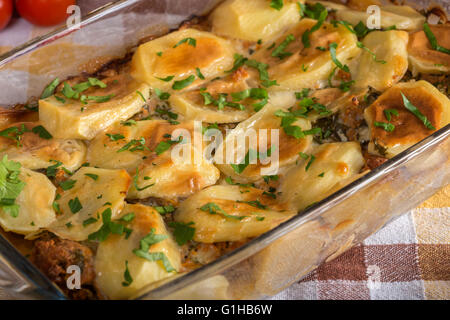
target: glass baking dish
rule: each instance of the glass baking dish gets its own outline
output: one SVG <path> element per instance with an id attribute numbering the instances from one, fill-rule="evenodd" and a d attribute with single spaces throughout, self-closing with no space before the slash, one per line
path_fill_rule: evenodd
<path id="1" fill-rule="evenodd" d="M 136 295 L 135 299 L 255 299 L 270 297 L 304 276 L 323 262 L 330 260 L 357 244 L 392 220 L 418 205 L 450 182 L 450 124 L 433 134 L 359 179 L 275 228 L 211 263 L 187 274 L 182 274 L 159 283 L 149 285 Z M 56 77 L 64 78 L 101 65 L 111 58 L 120 57 L 143 39 L 163 34 L 193 16 L 205 14 L 221 0 L 123 0 L 110 3 L 82 18 L 81 29 L 63 27 L 18 47 L 0 57 L 0 106 L 10 106 L 29 101 L 40 94 L 45 84 Z M 0 298 L 35 299 L 66 299 L 61 291 L 25 258 L 26 250 L 19 246 L 16 238 L 0 232 Z M 410 3 L 425 8 L 428 1 Z"/>

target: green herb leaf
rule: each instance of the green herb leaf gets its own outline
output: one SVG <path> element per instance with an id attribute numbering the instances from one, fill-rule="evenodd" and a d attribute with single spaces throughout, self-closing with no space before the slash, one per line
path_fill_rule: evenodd
<path id="1" fill-rule="evenodd" d="M 90 218 L 89 218 L 83 221 L 83 227 L 85 227 L 89 225 L 97 222 L 98 220 L 92 217 Z"/>
<path id="2" fill-rule="evenodd" d="M 58 78 L 56 78 L 49 84 L 48 84 L 44 90 L 41 95 L 41 99 L 45 99 L 53 95 L 56 88 L 59 84 L 60 83 Z"/>
<path id="3" fill-rule="evenodd" d="M 314 32 L 320 29 L 320 28 L 325 21 L 328 15 L 328 11 L 322 6 L 319 16 L 317 18 L 317 22 L 310 30 L 308 29 L 303 33 L 302 38 L 302 42 L 305 48 L 309 48 L 311 46 L 309 36 Z"/>
<path id="4" fill-rule="evenodd" d="M 84 175 L 87 176 L 94 180 L 95 181 L 97 181 L 99 176 L 95 174 L 87 173 Z"/>
<path id="5" fill-rule="evenodd" d="M 390 132 L 394 131 L 395 127 L 394 125 L 390 123 L 380 122 L 375 121 L 374 124 L 374 126 L 379 127 L 383 129 L 388 132 Z"/>
<path id="6" fill-rule="evenodd" d="M 139 168 L 136 168 L 136 173 L 134 177 L 133 176 L 133 181 L 134 187 L 135 187 L 137 191 L 142 191 L 146 189 L 155 185 L 154 183 L 141 188 L 137 185 L 139 173 Z"/>
<path id="7" fill-rule="evenodd" d="M 133 219 L 134 221 L 135 215 L 134 213 L 129 213 L 125 215 L 120 218 L 120 221 L 129 222 L 131 222 Z"/>
<path id="8" fill-rule="evenodd" d="M 203 80 L 205 79 L 204 75 L 203 75 L 198 67 L 197 66 L 196 71 L 198 78 L 201 78 L 199 79 Z"/>
<path id="9" fill-rule="evenodd" d="M 180 90 L 187 87 L 193 83 L 195 79 L 195 77 L 193 74 L 185 79 L 179 81 L 175 81 L 172 86 L 172 89 L 176 90 Z"/>
<path id="10" fill-rule="evenodd" d="M 283 0 L 271 0 L 270 7 L 276 10 L 280 11 L 283 7 L 284 3 L 283 5 Z"/>
<path id="11" fill-rule="evenodd" d="M 154 91 L 158 98 L 162 100 L 168 100 L 170 97 L 171 96 L 170 93 L 161 91 L 160 89 L 154 88 Z"/>
<path id="12" fill-rule="evenodd" d="M 109 133 L 105 134 L 110 138 L 111 141 L 115 141 L 123 139 L 125 139 L 125 137 L 121 134 L 107 134 Z"/>
<path id="13" fill-rule="evenodd" d="M 276 57 L 280 59 L 281 60 L 287 57 L 292 55 L 292 53 L 290 52 L 285 52 L 286 47 L 292 42 L 296 39 L 295 38 L 292 34 L 289 34 L 282 42 L 279 46 L 274 49 L 271 55 L 272 57 Z"/>
<path id="14" fill-rule="evenodd" d="M 77 196 L 76 198 L 69 200 L 68 205 L 72 213 L 75 214 L 78 212 L 83 208 L 82 205 L 79 200 Z"/>
<path id="15" fill-rule="evenodd" d="M 196 39 L 189 37 L 187 38 L 185 38 L 179 41 L 173 48 L 175 48 L 184 43 L 186 43 L 191 46 L 196 47 Z"/>
<path id="16" fill-rule="evenodd" d="M 399 116 L 398 110 L 396 109 L 386 109 L 383 111 L 385 116 L 388 121 L 391 121 L 391 115 L 398 116 Z"/>
<path id="17" fill-rule="evenodd" d="M 19 213 L 19 206 L 15 202 L 16 199 L 25 187 L 26 183 L 20 180 L 19 177 L 21 166 L 22 165 L 18 162 L 8 160 L 8 156 L 4 155 L 0 164 L 0 207 L 4 212 L 8 214 L 14 218 L 18 217 Z"/>
<path id="18" fill-rule="evenodd" d="M 411 112 L 419 119 L 420 119 L 427 128 L 427 129 L 432 130 L 436 130 L 436 129 L 427 118 L 427 117 L 420 112 L 417 107 L 414 106 L 406 97 L 402 92 L 401 95 L 402 96 L 405 108 L 409 110 Z"/>
<path id="19" fill-rule="evenodd" d="M 343 65 L 337 58 L 336 53 L 337 46 L 338 46 L 336 42 L 334 42 L 330 44 L 330 53 L 332 61 L 334 62 L 336 66 L 344 71 L 349 73 L 350 71 L 348 66 L 347 65 Z"/>
<path id="20" fill-rule="evenodd" d="M 69 190 L 73 188 L 76 182 L 76 180 L 73 180 L 69 179 L 65 181 L 60 183 L 59 186 L 64 190 Z"/>
<path id="21" fill-rule="evenodd" d="M 36 134 L 40 137 L 44 139 L 51 139 L 54 137 L 41 125 L 37 126 L 32 129 L 32 132 Z"/>
<path id="22" fill-rule="evenodd" d="M 216 204 L 212 202 L 210 202 L 204 205 L 200 208 L 199 209 L 203 211 L 208 212 L 211 214 L 220 214 L 226 218 L 238 220 L 241 220 L 247 217 L 248 216 L 240 216 L 230 215 L 223 210 Z"/>
<path id="23" fill-rule="evenodd" d="M 99 79 L 90 77 L 89 79 L 88 77 L 88 81 L 91 86 L 97 86 L 101 88 L 105 88 L 108 86 L 105 83 L 100 80 Z"/>
<path id="24" fill-rule="evenodd" d="M 378 63 L 384 64 L 388 63 L 384 60 L 378 60 L 375 54 L 361 42 L 358 41 L 357 44 L 358 47 L 368 52 L 372 57 L 374 61 Z"/>
<path id="25" fill-rule="evenodd" d="M 428 39 L 433 50 L 435 50 L 450 55 L 450 49 L 445 48 L 439 45 L 435 36 L 431 30 L 427 22 L 425 22 L 423 26 L 423 28 L 424 32 Z"/>
<path id="26" fill-rule="evenodd" d="M 181 246 L 185 244 L 189 241 L 193 239 L 195 232 L 196 229 L 190 225 L 194 225 L 194 222 L 185 223 L 177 222 L 170 222 L 169 225 L 170 227 L 174 228 L 173 234 L 177 243 Z"/>
<path id="27" fill-rule="evenodd" d="M 159 214 L 164 215 L 168 213 L 171 213 L 175 211 L 175 208 L 171 205 L 167 205 L 169 206 L 159 206 L 155 207 L 155 209 Z"/>
<path id="28" fill-rule="evenodd" d="M 165 82 L 169 82 L 175 77 L 172 75 L 170 76 L 168 76 L 164 78 L 156 77 L 158 79 Z"/>
<path id="29" fill-rule="evenodd" d="M 125 263 L 124 280 L 122 283 L 122 286 L 127 287 L 131 285 L 133 281 L 133 277 L 132 279 L 128 266 L 128 260 L 126 260 Z"/>

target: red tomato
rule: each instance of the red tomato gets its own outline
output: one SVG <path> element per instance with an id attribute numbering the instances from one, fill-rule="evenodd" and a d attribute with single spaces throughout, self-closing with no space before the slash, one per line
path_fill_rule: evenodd
<path id="1" fill-rule="evenodd" d="M 0 30 L 2 30 L 9 22 L 11 18 L 13 11 L 13 7 L 12 0 L 0 0 Z"/>
<path id="2" fill-rule="evenodd" d="M 68 6 L 76 4 L 76 0 L 15 0 L 17 10 L 21 16 L 30 22 L 36 25 L 43 26 L 49 26 L 56 25 L 64 21 L 68 17 L 67 10 Z"/>

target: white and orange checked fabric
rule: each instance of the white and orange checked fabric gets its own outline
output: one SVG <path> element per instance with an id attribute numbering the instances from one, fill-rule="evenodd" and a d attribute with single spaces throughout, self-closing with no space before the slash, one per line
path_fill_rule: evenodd
<path id="1" fill-rule="evenodd" d="M 302 280 L 277 295 L 272 299 L 450 299 L 450 185 L 418 208 L 404 215 L 364 241 L 364 243 L 349 250 L 334 260 L 319 267 Z M 44 34 L 51 30 L 42 28 L 37 28 L 22 19 L 16 19 L 9 28 L 0 33 L 0 53 L 6 52 L 15 46 L 25 42 L 33 37 Z M 94 1 L 89 1 L 90 9 L 92 6 Z M 110 1 L 96 1 L 101 4 Z"/>

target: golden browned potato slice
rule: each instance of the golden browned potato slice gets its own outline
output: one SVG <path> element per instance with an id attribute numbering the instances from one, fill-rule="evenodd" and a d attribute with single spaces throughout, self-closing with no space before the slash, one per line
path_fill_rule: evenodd
<path id="1" fill-rule="evenodd" d="M 265 0 L 254 0 L 250 1 L 244 0 L 228 0 L 221 4 L 218 8 L 214 10 L 210 17 L 212 22 L 212 31 L 217 34 L 233 38 L 254 41 L 261 39 L 265 41 L 275 36 L 281 32 L 286 28 L 296 23 L 300 18 L 297 5 L 294 1 L 285 1 L 283 8 L 280 11 L 270 7 L 270 3 Z"/>
<path id="2" fill-rule="evenodd" d="M 226 101 L 234 102 L 230 94 L 243 91 L 250 88 L 247 82 L 249 75 L 245 68 L 240 68 L 231 75 L 219 80 L 214 80 L 204 85 L 202 90 L 198 89 L 178 94 L 172 94 L 169 101 L 173 110 L 182 115 L 187 120 L 192 120 L 203 121 L 209 123 L 236 123 L 244 120 L 254 113 L 254 108 L 253 104 L 257 103 L 258 101 L 250 99 L 238 102 L 245 107 L 244 111 L 237 107 L 227 106 L 220 110 L 217 106 L 205 99 L 204 95 L 210 96 L 217 101 L 220 95 L 226 94 Z"/>
<path id="3" fill-rule="evenodd" d="M 408 46 L 410 69 L 415 76 L 418 72 L 430 74 L 437 73 L 450 73 L 450 55 L 436 50 L 433 50 L 430 43 L 423 30 L 410 34 L 410 40 Z M 450 48 L 450 25 L 446 24 L 447 25 L 430 25 L 430 29 L 436 38 L 439 45 L 445 48 Z"/>
<path id="4" fill-rule="evenodd" d="M 98 248 L 95 263 L 95 269 L 97 273 L 96 283 L 101 291 L 112 299 L 128 299 L 144 287 L 152 283 L 174 275 L 181 268 L 181 258 L 179 249 L 166 228 L 163 220 L 156 210 L 151 207 L 138 204 L 127 204 L 122 211 L 121 216 L 133 214 L 135 218 L 127 224 L 127 228 L 133 230 L 129 238 L 118 235 L 110 235 L 106 241 L 101 242 Z M 149 249 L 143 251 L 141 242 L 148 238 Z M 138 256 L 135 251 L 140 250 L 148 255 L 148 260 L 141 255 Z M 124 274 L 127 269 L 132 281 L 128 281 Z"/>
<path id="5" fill-rule="evenodd" d="M 405 107 L 401 93 L 424 115 L 436 130 L 441 128 L 450 122 L 450 100 L 432 85 L 424 80 L 398 84 L 384 92 L 370 107 L 365 110 L 365 118 L 370 130 L 370 134 L 369 153 L 380 155 L 390 158 L 405 150 L 416 143 L 433 133 L 435 130 L 429 128 L 414 114 Z M 389 123 L 394 126 L 393 131 L 388 131 L 379 126 L 375 126 L 375 123 Z M 390 114 L 391 122 L 387 120 L 386 112 Z M 398 115 L 391 113 L 396 112 Z"/>
<path id="6" fill-rule="evenodd" d="M 307 159 L 303 159 L 295 167 L 288 171 L 282 180 L 279 190 L 281 193 L 280 201 L 284 203 L 289 203 L 292 210 L 301 210 L 325 198 L 330 191 L 334 190 L 335 185 L 358 174 L 364 164 L 364 160 L 359 143 L 355 142 L 347 142 L 343 143 L 334 143 L 319 145 Z"/>
<path id="7" fill-rule="evenodd" d="M 33 122 L 38 121 L 39 117 L 38 112 L 24 109 L 12 108 L 8 108 L 0 107 L 0 128 L 2 129 L 12 125 L 18 122 Z"/>
<path id="8" fill-rule="evenodd" d="M 34 122 L 22 122 L 13 124 L 3 129 L 4 133 L 11 130 L 11 132 L 5 135 L 13 138 L 6 138 L 3 134 L 0 138 L 0 158 L 7 154 L 9 159 L 19 162 L 25 167 L 33 170 L 46 168 L 53 165 L 57 162 L 61 162 L 65 168 L 72 171 L 77 169 L 83 164 L 86 154 L 86 146 L 82 141 L 71 139 L 61 139 L 51 138 L 45 134 L 41 137 L 40 131 L 32 132 L 42 127 L 39 123 Z M 17 138 L 19 141 L 12 139 Z"/>
<path id="9" fill-rule="evenodd" d="M 410 31 L 420 29 L 425 21 L 425 17 L 412 8 L 408 6 L 387 5 L 380 8 L 380 28 L 387 28 L 395 25 L 397 29 Z M 353 25 L 357 25 L 361 20 L 365 25 L 370 15 L 365 10 L 363 11 L 349 9 L 347 10 L 338 10 L 336 13 L 337 20 L 342 20 L 350 22 Z"/>
<path id="10" fill-rule="evenodd" d="M 35 232 L 50 225 L 57 218 L 52 206 L 55 196 L 56 188 L 44 174 L 38 173 L 22 167 L 20 170 L 19 179 L 26 184 L 15 202 L 19 207 L 18 217 L 14 217 L 0 208 L 0 224 L 5 231 L 10 231 L 25 235 Z"/>
<path id="11" fill-rule="evenodd" d="M 216 182 L 221 174 L 213 164 L 205 161 L 202 157 L 195 159 L 195 154 L 202 154 L 198 150 L 202 147 L 201 140 L 198 147 L 194 142 L 194 122 L 184 122 L 178 125 L 173 125 L 164 120 L 144 120 L 130 126 L 118 124 L 108 129 L 105 133 L 99 134 L 92 142 L 88 151 L 88 162 L 93 166 L 112 169 L 127 169 L 133 176 L 133 184 L 128 194 L 129 199 L 141 199 L 152 197 L 171 199 L 188 196 L 197 191 Z M 175 144 L 159 154 L 155 153 L 161 145 L 172 139 L 168 137 L 178 138 L 183 130 L 191 136 L 191 144 Z M 122 135 L 123 138 L 114 140 L 115 135 Z M 180 154 L 174 148 L 179 148 Z M 133 141 L 137 143 L 131 145 Z M 186 159 L 182 158 L 185 154 Z"/>
<path id="12" fill-rule="evenodd" d="M 370 86 L 378 91 L 383 91 L 395 84 L 404 76 L 408 68 L 408 55 L 407 51 L 408 37 L 408 32 L 392 30 L 390 31 L 373 31 L 366 36 L 362 42 L 365 48 L 371 51 L 369 53 L 366 49 L 361 55 L 358 67 L 355 86 L 362 87 Z"/>
<path id="13" fill-rule="evenodd" d="M 197 79 L 194 83 L 199 83 L 197 74 L 197 67 L 207 81 L 221 75 L 227 70 L 231 69 L 233 65 L 234 57 L 233 59 L 234 50 L 230 42 L 214 35 L 214 34 L 193 29 L 184 29 L 184 30 L 173 32 L 160 38 L 147 42 L 139 47 L 133 57 L 131 64 L 132 69 L 131 73 L 133 77 L 148 84 L 153 88 L 157 88 L 163 90 L 169 90 L 175 81 L 179 81 L 184 80 L 191 76 Z M 173 76 L 173 79 L 165 81 L 159 79 Z"/>
<path id="14" fill-rule="evenodd" d="M 297 24 L 275 40 L 275 47 L 272 42 L 267 42 L 265 46 L 253 55 L 251 58 L 269 65 L 268 73 L 271 80 L 277 80 L 278 86 L 272 86 L 270 90 L 298 90 L 302 88 L 319 88 L 323 86 L 335 66 L 331 58 L 329 46 L 333 42 L 337 44 L 337 52 L 336 57 L 343 64 L 347 64 L 350 60 L 358 55 L 360 50 L 356 45 L 357 40 L 356 36 L 343 26 L 339 25 L 336 27 L 328 23 L 324 23 L 320 29 L 314 32 L 309 36 L 310 46 L 305 48 L 302 41 L 302 36 L 304 32 L 311 29 L 317 22 L 317 20 L 304 18 Z M 278 46 L 287 39 L 293 36 L 294 40 L 285 47 L 284 52 L 291 53 L 291 55 L 281 59 L 272 55 Z M 326 48 L 325 52 L 316 48 L 321 47 Z"/>
<path id="15" fill-rule="evenodd" d="M 131 182 L 130 175 L 124 170 L 111 170 L 88 167 L 83 167 L 72 176 L 70 180 L 74 181 L 72 187 L 66 189 L 56 201 L 58 209 L 57 220 L 47 227 L 47 229 L 62 238 L 77 241 L 82 241 L 87 239 L 89 235 L 95 232 L 101 228 L 103 223 L 103 217 L 102 213 L 106 210 L 111 210 L 111 219 L 115 220 L 124 206 L 124 200 Z"/>
<path id="16" fill-rule="evenodd" d="M 299 156 L 299 152 L 304 152 L 310 147 L 312 140 L 312 135 L 307 135 L 303 138 L 298 139 L 290 135 L 287 135 L 281 127 L 281 118 L 275 115 L 277 111 L 282 109 L 269 103 L 260 111 L 248 119 L 237 125 L 236 128 L 229 132 L 224 141 L 217 150 L 214 160 L 219 169 L 227 176 L 230 176 L 238 182 L 244 183 L 251 182 L 255 182 L 262 179 L 262 175 L 276 175 L 289 165 L 295 163 Z M 304 131 L 311 129 L 311 124 L 309 120 L 299 118 L 291 125 L 300 127 Z M 236 171 L 231 164 L 246 164 L 248 165 L 242 172 Z M 260 159 L 256 162 L 256 152 L 255 147 L 249 144 L 249 142 L 255 143 L 258 147 Z M 264 158 L 271 159 L 270 163 L 263 163 L 259 160 Z M 248 139 L 246 143 L 240 143 L 238 142 L 247 135 Z M 253 152 L 254 154 L 255 163 L 252 163 L 250 157 Z M 274 136 L 276 142 L 272 142 L 272 136 L 275 132 L 279 136 Z M 263 141 L 265 135 L 267 138 L 267 146 Z M 230 147 L 237 142 L 235 149 Z M 266 158 L 269 149 L 271 153 Z M 244 158 L 248 155 L 247 162 Z M 270 172 L 273 168 L 275 172 Z"/>
<path id="17" fill-rule="evenodd" d="M 129 75 L 123 74 L 124 75 L 113 76 L 102 81 L 108 86 L 104 88 L 93 87 L 82 93 L 88 97 L 96 96 L 99 97 L 105 97 L 109 96 L 109 100 L 102 102 L 96 102 L 90 99 L 86 105 L 79 100 L 68 99 L 60 94 L 57 95 L 66 100 L 65 103 L 53 96 L 39 101 L 39 117 L 42 124 L 55 138 L 70 139 L 85 139 L 90 140 L 97 134 L 115 122 L 128 119 L 140 111 L 144 103 L 141 95 L 147 100 L 150 95 L 150 87 L 143 83 L 133 80 Z"/>
<path id="18" fill-rule="evenodd" d="M 192 196 L 183 202 L 177 210 L 174 216 L 175 221 L 186 223 L 194 222 L 195 231 L 194 240 L 199 242 L 208 243 L 227 241 L 242 241 L 252 237 L 255 237 L 275 227 L 282 222 L 293 216 L 295 212 L 286 210 L 286 206 L 279 203 L 271 197 L 264 194 L 260 189 L 225 185 L 221 186 L 217 185 L 205 189 Z"/>

